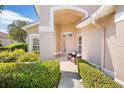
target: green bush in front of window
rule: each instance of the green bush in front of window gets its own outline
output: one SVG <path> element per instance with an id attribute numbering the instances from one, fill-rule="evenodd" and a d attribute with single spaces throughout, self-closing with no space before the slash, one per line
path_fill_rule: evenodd
<path id="1" fill-rule="evenodd" d="M 24 49 L 22 50 L 27 51 L 27 44 L 25 43 L 15 43 L 17 44 L 12 44 L 8 45 L 5 47 L 7 50 L 11 50 L 12 51 L 16 49 Z"/>
<path id="2" fill-rule="evenodd" d="M 5 63 L 10 62 L 37 62 L 41 59 L 39 59 L 39 55 L 38 55 L 34 53 L 28 53 L 21 49 L 15 49 L 15 50 L 11 52 L 7 51 L 0 52 L 0 62 L 7 62 Z"/>
<path id="3" fill-rule="evenodd" d="M 38 55 L 40 54 L 39 51 L 40 50 L 35 50 L 32 52 Z"/>
<path id="4" fill-rule="evenodd" d="M 34 53 L 26 53 L 19 58 L 19 62 L 39 62 L 39 60 L 40 60 L 38 55 Z"/>
<path id="5" fill-rule="evenodd" d="M 59 62 L 54 60 L 49 61 L 37 63 L 27 63 L 29 64 L 25 63 L 0 63 L 0 87 L 3 88 L 51 88 L 56 87 L 56 86 L 58 82 L 60 70 Z"/>
<path id="6" fill-rule="evenodd" d="M 4 51 L 0 53 L 0 62 L 16 62 L 18 59 L 20 57 L 26 53 L 24 50 L 20 49 L 15 49 L 15 50 L 11 52 L 7 51 Z"/>
<path id="7" fill-rule="evenodd" d="M 0 53 L 0 62 L 15 62 L 16 61 L 16 57 L 15 54 L 14 56 L 12 52 L 4 51 Z"/>
<path id="8" fill-rule="evenodd" d="M 121 88 L 122 86 L 117 83 L 116 82 L 112 80 L 112 78 L 106 75 L 102 72 L 97 69 L 91 65 L 86 61 L 81 59 L 76 60 L 78 61 L 78 70 L 81 77 L 83 81 L 83 86 L 86 88 Z"/>

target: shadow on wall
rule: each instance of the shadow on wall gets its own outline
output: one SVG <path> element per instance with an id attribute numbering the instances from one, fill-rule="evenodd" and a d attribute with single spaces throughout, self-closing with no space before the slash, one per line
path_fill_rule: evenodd
<path id="1" fill-rule="evenodd" d="M 116 26 L 114 22 L 114 19 L 113 14 L 109 20 L 108 19 L 108 24 L 106 25 L 105 32 L 105 62 L 104 67 L 107 69 L 112 71 L 113 73 L 115 70 L 114 65 L 116 61 Z"/>
<path id="2" fill-rule="evenodd" d="M 104 68 L 108 69 L 114 72 L 114 69 L 112 61 L 112 55 L 113 55 L 112 51 L 113 49 L 109 47 L 112 45 L 109 45 L 107 40 L 105 40 L 105 59 Z M 114 48 L 114 47 L 113 46 L 113 48 Z"/>

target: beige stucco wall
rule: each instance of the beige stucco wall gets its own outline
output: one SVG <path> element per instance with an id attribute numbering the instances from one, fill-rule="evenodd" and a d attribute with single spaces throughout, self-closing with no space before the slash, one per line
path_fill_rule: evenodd
<path id="1" fill-rule="evenodd" d="M 117 45 L 116 58 L 115 68 L 116 74 L 116 78 L 121 79 L 119 80 L 124 80 L 124 73 L 123 75 L 124 71 L 124 33 L 123 29 L 124 25 L 124 21 L 121 21 L 117 23 L 116 26 L 116 31 Z"/>
<path id="2" fill-rule="evenodd" d="M 64 51 L 63 48 L 63 42 L 62 44 L 63 40 L 65 40 L 65 44 L 67 51 L 67 53 L 70 53 L 74 51 L 77 51 L 77 47 L 78 45 L 77 44 L 78 40 L 78 36 L 79 32 L 77 30 L 79 29 L 77 29 L 75 24 L 67 24 L 63 25 L 59 26 L 61 25 L 58 26 L 58 25 L 55 26 L 56 30 L 55 28 L 56 43 L 56 52 L 63 51 Z M 64 35 L 62 34 L 66 32 L 71 32 L 72 33 L 72 37 L 71 38 L 63 39 L 62 35 Z"/>
<path id="3" fill-rule="evenodd" d="M 72 32 L 72 37 L 65 40 L 66 53 L 70 53 L 74 51 L 75 49 L 76 51 L 75 47 L 76 49 L 76 39 L 77 33 L 76 32 L 76 28 L 75 24 L 66 24 L 68 25 L 63 25 L 60 27 L 60 31 L 61 31 L 60 35 L 61 41 L 60 39 L 61 43 L 61 50 L 62 48 L 62 42 L 63 36 L 62 38 L 63 33 L 68 32 Z"/>
<path id="4" fill-rule="evenodd" d="M 27 30 L 28 34 L 38 34 L 39 32 L 39 25 L 34 25 L 36 26 L 33 26 L 28 29 Z"/>
<path id="5" fill-rule="evenodd" d="M 54 33 L 52 32 L 40 32 L 40 58 L 43 60 L 53 59 L 53 55 L 55 48 L 54 50 L 55 46 L 55 40 Z"/>
<path id="6" fill-rule="evenodd" d="M 124 19 L 123 17 L 122 21 L 117 22 L 115 23 L 116 25 L 116 31 L 115 32 L 116 36 L 115 34 L 116 42 L 112 45 L 114 46 L 115 44 L 116 48 L 114 51 L 116 52 L 114 54 L 116 55 L 113 57 L 113 61 L 114 65 L 112 66 L 114 66 L 114 70 L 116 74 L 116 78 L 120 80 L 124 81 L 124 73 L 123 75 L 124 71 L 124 30 L 123 32 L 124 24 Z M 118 14 L 124 12 L 124 6 L 123 5 L 121 6 L 116 6 L 116 14 Z M 124 14 L 120 15 L 121 16 Z"/>
<path id="7" fill-rule="evenodd" d="M 89 26 L 85 28 L 83 28 L 81 29 L 82 33 L 82 58 L 92 63 L 96 64 L 100 66 L 101 64 L 100 65 L 101 60 L 101 56 L 102 52 L 101 54 L 102 46 L 101 47 L 102 42 L 102 34 L 101 29 L 97 29 L 96 27 L 89 25 L 91 26 Z"/>
<path id="8" fill-rule="evenodd" d="M 96 21 L 96 24 L 100 26 L 98 26 L 90 25 L 84 28 L 82 28 L 82 41 L 83 39 L 82 44 L 82 58 L 83 58 L 89 61 L 90 62 L 97 64 L 100 66 L 102 66 L 102 58 L 105 60 L 103 60 L 104 62 L 103 67 L 109 70 L 114 72 L 114 68 L 113 66 L 115 62 L 116 52 L 116 37 L 115 39 L 116 35 L 116 26 L 114 22 L 114 13 L 107 16 L 102 19 Z M 105 47 L 104 47 L 104 43 L 103 38 L 105 41 Z M 103 51 L 104 51 L 104 55 L 103 56 Z M 104 50 L 102 49 L 106 49 Z M 103 32 L 104 31 L 106 32 Z"/>
<path id="9" fill-rule="evenodd" d="M 59 5 L 41 5 L 40 8 L 41 8 L 40 11 L 40 25 L 43 26 L 49 26 L 50 24 L 50 8 L 57 6 Z M 98 6 L 99 5 L 90 5 L 92 6 L 88 5 L 84 6 L 83 4 L 82 6 L 80 5 L 78 6 L 77 4 L 76 7 L 78 7 L 86 10 L 87 12 L 88 10 L 89 15 L 95 11 Z M 76 5 L 72 5 L 74 6 Z"/>
<path id="10" fill-rule="evenodd" d="M 55 30 L 53 31 L 55 31 L 54 36 L 55 34 L 55 52 L 60 52 L 61 51 L 60 42 L 61 42 L 60 39 L 60 26 L 56 24 L 55 26 Z"/>
<path id="11" fill-rule="evenodd" d="M 116 24 L 114 22 L 114 14 L 113 14 L 109 16 L 108 17 L 107 24 L 105 26 L 105 61 L 104 68 L 106 68 L 114 72 L 114 66 L 116 54 Z"/>

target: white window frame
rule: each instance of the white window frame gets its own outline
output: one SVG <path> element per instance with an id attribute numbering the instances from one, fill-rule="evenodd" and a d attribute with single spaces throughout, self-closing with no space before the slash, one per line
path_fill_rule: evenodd
<path id="1" fill-rule="evenodd" d="M 40 35 L 38 34 L 30 34 L 29 37 L 29 52 L 32 52 L 33 50 L 33 38 L 39 38 L 39 41 L 40 41 Z M 39 46 L 40 46 L 40 42 L 39 42 Z"/>
<path id="2" fill-rule="evenodd" d="M 32 48 L 33 52 L 35 50 L 34 47 L 37 47 L 39 51 L 39 45 L 40 47 L 39 42 L 39 38 L 37 37 L 35 37 L 31 40 L 33 41 Z M 37 40 L 38 40 L 38 41 L 37 42 Z"/>

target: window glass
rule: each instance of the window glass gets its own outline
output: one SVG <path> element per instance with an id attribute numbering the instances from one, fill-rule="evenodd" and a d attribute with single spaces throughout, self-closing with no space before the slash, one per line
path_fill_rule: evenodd
<path id="1" fill-rule="evenodd" d="M 81 36 L 79 37 L 78 46 L 79 54 L 83 53 L 82 52 L 82 37 Z"/>
<path id="2" fill-rule="evenodd" d="M 65 38 L 69 38 L 72 37 L 72 32 L 66 32 L 64 33 L 63 34 L 64 39 Z"/>
<path id="3" fill-rule="evenodd" d="M 33 38 L 33 51 L 36 51 L 34 50 L 39 51 L 39 38 Z"/>

